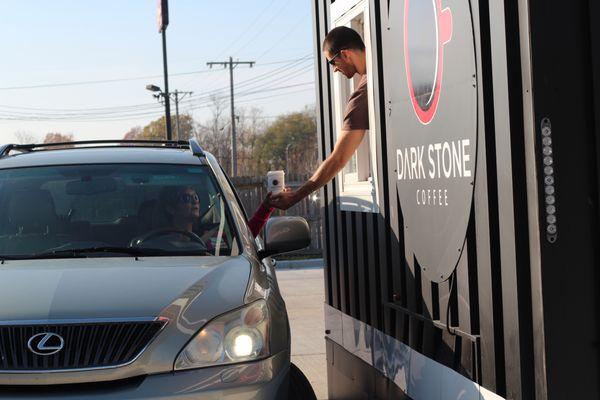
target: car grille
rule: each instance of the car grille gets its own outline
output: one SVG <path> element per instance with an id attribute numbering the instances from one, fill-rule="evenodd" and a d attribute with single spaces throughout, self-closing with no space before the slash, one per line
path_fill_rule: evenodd
<path id="1" fill-rule="evenodd" d="M 64 323 L 56 324 L 31 324 L 0 326 L 0 369 L 7 371 L 38 371 L 99 368 L 112 367 L 129 363 L 137 357 L 158 333 L 165 324 L 167 320 L 148 320 L 150 321 L 116 322 Z M 54 354 L 48 355 L 35 354 L 28 346 L 29 339 L 40 333 L 51 333 L 60 335 L 64 341 L 62 349 Z M 56 345 L 58 339 L 54 336 L 54 342 L 48 341 L 43 347 Z M 33 349 L 40 352 L 39 348 L 32 344 Z"/>

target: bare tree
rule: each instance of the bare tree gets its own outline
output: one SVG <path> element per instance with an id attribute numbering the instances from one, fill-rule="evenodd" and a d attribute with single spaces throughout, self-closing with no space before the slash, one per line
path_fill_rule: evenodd
<path id="1" fill-rule="evenodd" d="M 142 128 L 141 126 L 137 126 L 132 128 L 124 135 L 123 140 L 133 140 L 140 139 L 141 137 L 142 132 Z"/>
<path id="2" fill-rule="evenodd" d="M 38 141 L 38 139 L 36 135 L 30 132 L 24 131 L 18 131 L 14 133 L 14 134 L 19 144 L 32 144 Z"/>
<path id="3" fill-rule="evenodd" d="M 73 134 L 51 133 L 47 133 L 44 139 L 43 143 L 47 144 L 50 143 L 66 143 L 71 142 L 75 139 Z M 72 145 L 66 144 L 68 145 L 61 146 L 57 146 L 57 148 L 66 148 L 73 147 Z"/>
<path id="4" fill-rule="evenodd" d="M 211 118 L 203 123 L 198 123 L 196 136 L 202 147 L 214 155 L 219 161 L 222 166 L 226 171 L 230 170 L 231 160 L 230 148 L 231 144 L 230 129 L 230 120 L 226 117 L 227 109 L 226 101 L 212 95 Z"/>
<path id="5" fill-rule="evenodd" d="M 55 143 L 72 142 L 74 138 L 73 134 L 51 133 L 47 133 L 44 139 L 43 143 Z"/>
<path id="6" fill-rule="evenodd" d="M 249 109 L 239 108 L 238 113 L 237 129 L 238 131 L 237 139 L 238 137 L 238 174 L 242 176 L 257 176 L 262 175 L 267 171 L 259 171 L 254 154 L 257 140 L 265 131 L 266 125 L 262 109 L 255 107 Z"/>

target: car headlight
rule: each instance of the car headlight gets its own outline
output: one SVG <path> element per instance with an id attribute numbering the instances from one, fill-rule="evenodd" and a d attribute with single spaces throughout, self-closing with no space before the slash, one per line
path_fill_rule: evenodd
<path id="1" fill-rule="evenodd" d="M 265 300 L 258 300 L 242 308 L 223 315 L 210 322 L 189 342 L 179 355 L 175 363 L 175 370 L 180 370 L 243 362 L 263 358 L 269 356 L 269 317 L 268 308 Z"/>

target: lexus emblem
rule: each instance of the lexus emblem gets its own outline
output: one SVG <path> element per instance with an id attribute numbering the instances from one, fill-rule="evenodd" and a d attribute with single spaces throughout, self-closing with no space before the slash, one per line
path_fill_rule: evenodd
<path id="1" fill-rule="evenodd" d="M 60 335 L 53 333 L 43 332 L 45 333 L 40 333 L 33 336 L 29 339 L 27 344 L 30 351 L 37 355 L 46 356 L 55 354 L 62 350 L 64 346 L 64 339 Z"/>

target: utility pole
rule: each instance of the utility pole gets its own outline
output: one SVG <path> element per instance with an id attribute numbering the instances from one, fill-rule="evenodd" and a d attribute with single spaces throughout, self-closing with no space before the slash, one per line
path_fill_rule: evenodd
<path id="1" fill-rule="evenodd" d="M 163 92 L 160 87 L 150 84 L 146 85 L 146 89 L 153 92 L 157 92 L 153 96 L 162 104 L 163 98 L 166 103 L 170 98 L 173 94 L 176 107 L 176 126 L 177 140 L 179 140 L 181 136 L 180 137 L 179 112 L 178 107 L 179 101 L 188 95 L 190 95 L 194 92 L 184 92 L 177 90 L 174 92 Z M 168 140 L 171 140 L 171 136 L 167 130 L 168 136 Z M 167 127 L 168 129 L 170 126 L 170 117 Z"/>
<path id="2" fill-rule="evenodd" d="M 234 96 L 234 89 L 233 70 L 235 66 L 243 64 L 247 64 L 251 67 L 256 63 L 253 61 L 233 61 L 231 56 L 228 61 L 222 62 L 208 62 L 207 65 L 212 68 L 213 65 L 221 65 L 226 68 L 229 67 L 230 73 L 230 85 L 231 107 L 231 141 L 232 139 L 231 154 L 232 160 L 231 164 L 232 168 L 231 172 L 232 176 L 237 176 L 237 151 L 236 134 L 235 119 Z"/>
<path id="3" fill-rule="evenodd" d="M 166 45 L 166 29 L 162 31 L 163 55 L 164 73 L 164 77 L 165 93 L 169 93 L 168 82 L 167 60 Z M 171 121 L 170 104 L 170 100 L 169 96 L 165 96 L 165 110 L 166 122 L 167 140 L 172 140 L 172 130 Z"/>
<path id="4" fill-rule="evenodd" d="M 177 136 L 176 140 L 180 140 L 181 138 L 180 132 L 179 113 L 178 104 L 179 106 L 179 101 L 188 95 L 190 95 L 194 92 L 182 92 L 178 90 L 176 90 L 170 94 L 174 94 L 174 99 L 176 107 L 176 132 Z M 181 98 L 179 97 L 181 94 Z"/>

